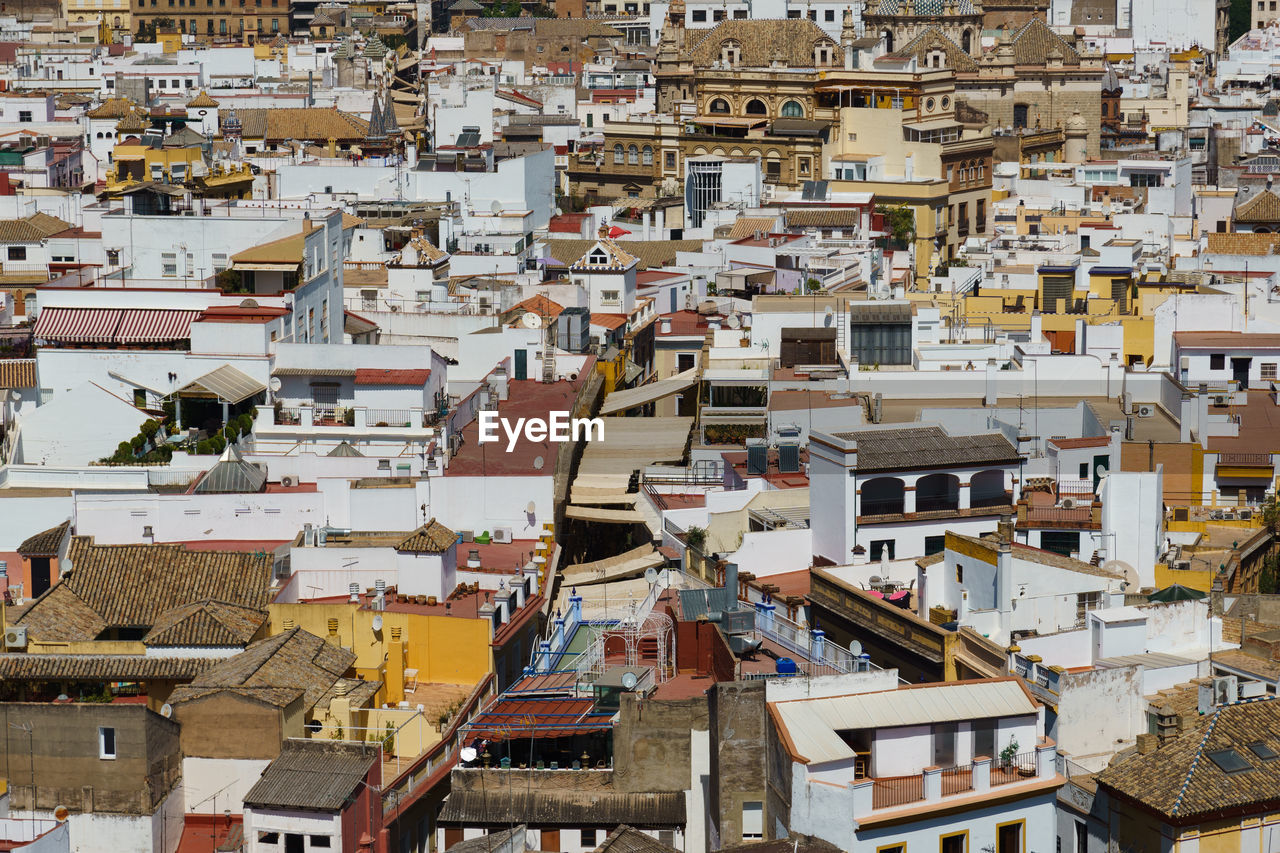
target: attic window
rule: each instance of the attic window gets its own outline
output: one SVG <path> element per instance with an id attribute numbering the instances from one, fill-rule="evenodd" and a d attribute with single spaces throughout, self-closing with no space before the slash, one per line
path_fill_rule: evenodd
<path id="1" fill-rule="evenodd" d="M 739 64 L 741 59 L 741 46 L 739 42 L 732 40 L 727 40 L 721 44 L 721 60 L 724 65 L 728 67 L 733 67 Z"/>
<path id="2" fill-rule="evenodd" d="M 1250 751 L 1261 760 L 1270 761 L 1280 758 L 1280 753 L 1278 753 L 1270 746 L 1262 742 L 1256 742 L 1249 745 Z"/>
<path id="3" fill-rule="evenodd" d="M 596 249 L 589 254 L 588 259 L 590 264 L 604 265 L 608 263 L 608 255 L 601 249 Z"/>
<path id="4" fill-rule="evenodd" d="M 1249 763 L 1238 753 L 1233 748 L 1208 752 L 1207 757 L 1224 772 L 1230 774 L 1239 773 L 1253 769 Z"/>

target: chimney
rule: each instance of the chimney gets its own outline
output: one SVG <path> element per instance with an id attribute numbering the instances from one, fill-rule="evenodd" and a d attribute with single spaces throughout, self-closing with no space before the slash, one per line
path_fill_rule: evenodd
<path id="1" fill-rule="evenodd" d="M 995 358 L 989 358 L 986 365 L 984 406 L 993 407 L 998 404 L 998 370 Z"/>
<path id="2" fill-rule="evenodd" d="M 515 596 L 515 605 L 516 609 L 523 608 L 525 601 L 525 588 L 523 575 L 518 573 L 511 578 L 509 585 L 514 592 Z"/>
<path id="3" fill-rule="evenodd" d="M 732 592 L 736 599 L 739 591 L 738 574 L 738 564 L 735 562 L 726 562 L 724 570 L 724 588 Z"/>
<path id="4" fill-rule="evenodd" d="M 495 598 L 495 602 L 500 614 L 500 623 L 505 624 L 510 620 L 510 595 L 506 589 L 505 581 L 500 581 L 499 588 Z"/>
<path id="5" fill-rule="evenodd" d="M 672 328 L 671 320 L 668 318 L 664 318 L 661 320 L 660 331 L 662 335 L 671 334 Z"/>
<path id="6" fill-rule="evenodd" d="M 1000 550 L 1005 551 L 1011 550 L 1011 544 L 1014 540 L 1015 524 L 1014 517 L 1010 515 L 1002 516 L 998 524 L 998 535 L 1001 546 Z"/>
<path id="7" fill-rule="evenodd" d="M 360 587 L 357 582 L 351 582 L 349 585 L 349 599 L 351 603 L 356 603 L 359 601 Z"/>
<path id="8" fill-rule="evenodd" d="M 1137 735 L 1137 750 L 1140 755 L 1147 755 L 1155 751 L 1160 744 L 1159 736 L 1155 734 L 1145 733 Z"/>
<path id="9" fill-rule="evenodd" d="M 479 550 L 477 549 L 469 549 L 466 563 L 467 567 L 477 569 L 481 567 L 482 563 Z"/>

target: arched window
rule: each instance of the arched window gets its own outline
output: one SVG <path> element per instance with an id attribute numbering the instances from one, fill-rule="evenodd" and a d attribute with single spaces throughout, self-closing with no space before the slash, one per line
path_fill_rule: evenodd
<path id="1" fill-rule="evenodd" d="M 627 161 L 629 165 L 639 165 L 639 151 L 637 146 L 633 144 L 629 146 L 627 156 Z"/>
<path id="2" fill-rule="evenodd" d="M 728 114 L 730 111 L 729 103 L 723 98 L 716 98 L 709 104 L 709 112 L 713 114 Z"/>
<path id="3" fill-rule="evenodd" d="M 613 161 L 615 165 L 620 165 L 624 164 L 624 150 L 622 145 L 619 143 L 614 145 L 613 154 Z"/>
<path id="4" fill-rule="evenodd" d="M 737 66 L 741 60 L 741 44 L 735 40 L 727 40 L 721 44 L 721 60 L 724 65 L 730 67 Z"/>
<path id="5" fill-rule="evenodd" d="M 803 118 L 804 112 L 802 105 L 797 100 L 788 100 L 782 106 L 780 115 L 783 117 L 790 118 Z"/>
<path id="6" fill-rule="evenodd" d="M 98 139 L 103 139 L 103 133 L 99 131 L 96 135 L 97 140 Z"/>
<path id="7" fill-rule="evenodd" d="M 972 32 L 967 29 L 962 33 L 961 42 L 961 48 L 966 53 L 972 53 Z"/>
<path id="8" fill-rule="evenodd" d="M 642 148 L 642 165 L 649 166 L 653 166 L 653 149 L 647 145 Z"/>
<path id="9" fill-rule="evenodd" d="M 752 99 L 746 103 L 745 111 L 747 115 L 767 115 L 767 108 L 764 102 L 758 99 Z"/>
<path id="10" fill-rule="evenodd" d="M 893 33 L 887 29 L 882 32 L 881 37 L 885 48 L 885 52 L 892 53 L 894 49 L 894 38 Z"/>

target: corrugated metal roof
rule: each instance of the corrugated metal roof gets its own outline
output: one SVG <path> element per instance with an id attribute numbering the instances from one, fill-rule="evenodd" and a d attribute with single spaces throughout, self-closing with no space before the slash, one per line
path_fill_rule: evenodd
<path id="1" fill-rule="evenodd" d="M 594 713 L 594 701 L 590 699 L 536 698 L 499 698 L 489 708 L 477 715 L 467 726 L 469 732 L 468 739 L 503 740 L 528 737 L 558 737 L 609 730 L 612 726 L 612 713 Z"/>
<path id="2" fill-rule="evenodd" d="M 291 739 L 285 742 L 279 756 L 271 762 L 260 778 L 244 797 L 244 803 L 255 807 L 294 808 L 312 811 L 341 811 L 379 757 L 378 745 Z"/>
<path id="3" fill-rule="evenodd" d="M 232 404 L 236 404 L 256 394 L 266 390 L 266 386 L 262 383 L 231 365 L 224 364 L 183 387 L 178 393 L 206 393 Z"/>
<path id="4" fill-rule="evenodd" d="M 1037 706 L 1017 678 L 942 684 L 853 695 L 772 703 L 778 718 L 798 753 L 810 762 L 821 763 L 854 758 L 854 752 L 836 732 L 858 729 L 888 728 L 967 720 L 1036 714 Z"/>

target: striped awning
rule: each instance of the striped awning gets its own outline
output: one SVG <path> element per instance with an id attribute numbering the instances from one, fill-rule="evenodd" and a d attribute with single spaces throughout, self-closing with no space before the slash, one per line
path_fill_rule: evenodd
<path id="1" fill-rule="evenodd" d="M 189 310 L 133 309 L 126 311 L 116 336 L 116 342 L 120 344 L 135 344 L 169 342 L 188 339 L 190 335 L 190 326 L 200 312 Z"/>
<path id="2" fill-rule="evenodd" d="M 42 309 L 33 332 L 35 338 L 53 342 L 70 343 L 112 343 L 124 312 L 119 309 L 51 308 Z"/>

